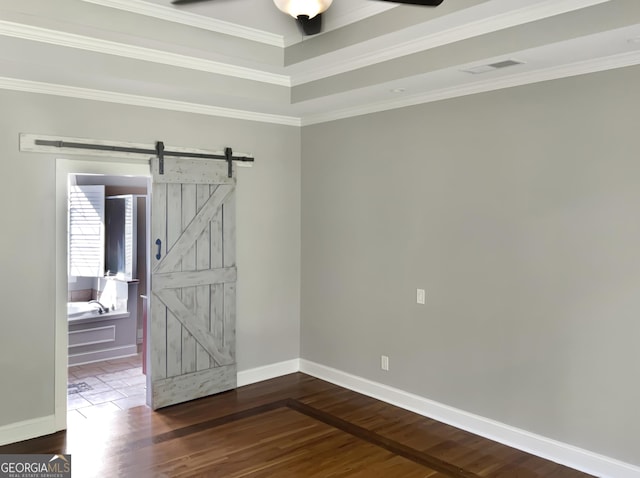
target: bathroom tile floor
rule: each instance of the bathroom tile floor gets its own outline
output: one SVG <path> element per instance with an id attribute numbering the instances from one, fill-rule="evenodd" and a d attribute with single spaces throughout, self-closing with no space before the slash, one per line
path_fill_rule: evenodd
<path id="1" fill-rule="evenodd" d="M 135 356 L 69 367 L 68 372 L 68 421 L 83 420 L 146 404 L 146 377 L 142 373 L 142 364 L 141 353 Z"/>

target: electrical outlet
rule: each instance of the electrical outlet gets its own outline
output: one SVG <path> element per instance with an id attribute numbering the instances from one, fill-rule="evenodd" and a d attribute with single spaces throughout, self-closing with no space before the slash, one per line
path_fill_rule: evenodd
<path id="1" fill-rule="evenodd" d="M 381 358 L 381 369 L 385 371 L 388 371 L 389 369 L 389 357 L 384 355 L 382 355 Z"/>
<path id="2" fill-rule="evenodd" d="M 426 301 L 426 297 L 425 290 L 423 289 L 417 289 L 417 303 L 423 305 L 424 305 Z"/>

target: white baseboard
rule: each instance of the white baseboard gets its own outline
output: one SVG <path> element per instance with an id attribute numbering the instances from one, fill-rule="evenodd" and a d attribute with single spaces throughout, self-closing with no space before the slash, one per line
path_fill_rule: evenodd
<path id="1" fill-rule="evenodd" d="M 640 468 L 596 453 L 538 435 L 489 419 L 476 415 L 391 387 L 300 358 L 300 371 L 315 377 L 394 405 L 413 412 L 445 423 L 506 445 L 596 476 L 612 478 L 640 478 Z"/>
<path id="2" fill-rule="evenodd" d="M 300 371 L 300 359 L 293 359 L 291 360 L 285 361 L 238 372 L 237 375 L 237 385 L 238 387 L 247 385 L 293 373 Z"/>
<path id="3" fill-rule="evenodd" d="M 640 478 L 640 467 L 636 466 L 567 444 L 538 435 L 421 397 L 401 390 L 303 359 L 294 359 L 238 372 L 237 377 L 238 387 L 278 377 L 299 371 L 315 377 L 416 413 L 465 430 L 506 445 L 602 478 Z M 0 446 L 57 432 L 55 417 L 53 415 L 0 427 Z"/>
<path id="4" fill-rule="evenodd" d="M 56 417 L 52 415 L 45 417 L 39 418 L 2 426 L 0 426 L 0 446 L 54 433 L 62 428 L 66 428 L 66 424 L 59 419 L 58 427 L 56 427 Z M 237 383 L 239 387 L 293 373 L 298 372 L 300 367 L 299 362 L 299 358 L 287 361 L 281 362 L 238 372 L 237 377 Z M 58 410 L 59 417 L 66 417 L 66 410 Z"/>
<path id="5" fill-rule="evenodd" d="M 45 435 L 51 434 L 56 432 L 56 421 L 54 415 L 23 421 L 3 426 L 0 426 L 0 446 L 25 440 Z"/>

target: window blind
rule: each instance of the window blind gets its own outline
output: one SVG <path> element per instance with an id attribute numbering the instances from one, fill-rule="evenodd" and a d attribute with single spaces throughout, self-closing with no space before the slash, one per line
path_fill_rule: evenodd
<path id="1" fill-rule="evenodd" d="M 69 191 L 69 248 L 68 252 L 69 264 L 69 276 L 101 277 L 104 273 L 104 221 L 105 199 L 105 187 L 101 185 L 84 186 L 71 185 Z"/>

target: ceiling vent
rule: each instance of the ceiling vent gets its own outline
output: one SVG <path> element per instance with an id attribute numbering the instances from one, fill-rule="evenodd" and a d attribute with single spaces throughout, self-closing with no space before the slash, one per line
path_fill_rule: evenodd
<path id="1" fill-rule="evenodd" d="M 510 59 L 488 64 L 474 67 L 462 70 L 461 71 L 472 74 L 479 74 L 488 72 L 517 65 L 524 64 L 524 62 L 517 60 Z"/>

